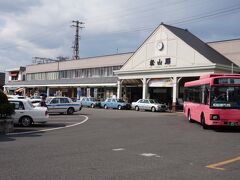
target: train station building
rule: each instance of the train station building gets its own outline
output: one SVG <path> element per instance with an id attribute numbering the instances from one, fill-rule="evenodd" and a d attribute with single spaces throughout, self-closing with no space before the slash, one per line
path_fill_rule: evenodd
<path id="1" fill-rule="evenodd" d="M 32 94 L 36 91 L 42 92 L 48 95 L 57 95 L 60 91 L 62 95 L 68 96 L 74 98 L 78 98 L 81 96 L 90 96 L 102 99 L 114 96 L 127 99 L 130 103 L 141 98 L 153 98 L 158 100 L 176 106 L 177 100 L 183 98 L 183 87 L 185 82 L 197 79 L 202 75 L 212 73 L 240 73 L 240 39 L 229 40 L 206 43 L 204 42 L 187 30 L 171 26 L 164 24 L 160 24 L 135 52 L 87 58 L 76 60 L 61 61 L 42 64 L 34 64 L 26 66 L 25 77 L 25 81 L 10 81 L 4 86 L 5 90 L 16 88 L 24 88 L 24 93 L 28 95 Z"/>

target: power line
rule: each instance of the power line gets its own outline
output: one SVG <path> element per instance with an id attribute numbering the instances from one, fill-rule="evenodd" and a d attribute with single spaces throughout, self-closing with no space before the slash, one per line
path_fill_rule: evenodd
<path id="1" fill-rule="evenodd" d="M 151 11 L 155 9 L 159 9 L 159 7 L 161 7 L 161 12 L 162 10 L 162 9 L 172 5 L 177 5 L 186 2 L 186 0 L 179 0 L 181 1 L 177 1 L 173 2 L 171 1 L 169 2 L 165 2 L 163 3 L 159 1 L 158 2 L 150 3 L 146 4 L 148 5 L 140 6 L 139 8 L 133 7 L 135 8 L 127 8 L 122 11 L 118 11 L 110 14 L 106 14 L 100 17 L 99 16 L 93 17 L 91 18 L 95 20 L 92 20 L 88 21 L 88 24 L 93 23 L 99 23 L 99 22 L 108 20 L 108 21 L 112 19 L 121 19 L 124 17 L 128 17 L 129 19 L 129 16 L 134 15 L 141 13 L 141 15 L 144 13 L 153 12 Z M 161 6 L 156 6 L 160 4 Z M 117 17 L 114 17 L 115 16 Z"/>
<path id="2" fill-rule="evenodd" d="M 240 6 L 235 6 L 232 8 L 226 9 L 222 9 L 215 11 L 217 12 L 210 13 L 206 15 L 195 16 L 181 20 L 178 20 L 172 23 L 174 24 L 177 25 L 175 24 L 189 23 L 189 22 L 198 20 L 207 18 L 216 16 L 220 15 L 229 14 L 235 13 L 235 11 L 240 10 Z"/>
<path id="3" fill-rule="evenodd" d="M 232 14 L 236 12 L 238 10 L 240 10 L 240 6 L 238 4 L 237 8 L 236 5 L 233 7 L 231 7 L 227 9 L 226 8 L 222 9 L 219 9 L 213 12 L 202 14 L 196 15 L 198 16 L 193 16 L 180 19 L 170 22 L 166 22 L 166 24 L 175 25 L 180 24 L 184 24 L 192 22 L 198 22 L 207 18 L 215 17 L 227 14 Z M 122 31 L 118 31 L 110 32 L 113 34 L 118 34 L 134 32 L 140 32 L 153 30 L 156 27 L 154 26 L 150 27 L 142 27 L 137 29 Z"/>

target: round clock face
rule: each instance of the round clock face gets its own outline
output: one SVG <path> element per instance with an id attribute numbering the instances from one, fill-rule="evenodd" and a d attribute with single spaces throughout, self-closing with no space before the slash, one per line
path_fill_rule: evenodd
<path id="1" fill-rule="evenodd" d="M 164 46 L 163 42 L 158 42 L 157 44 L 157 48 L 159 51 L 163 50 Z"/>

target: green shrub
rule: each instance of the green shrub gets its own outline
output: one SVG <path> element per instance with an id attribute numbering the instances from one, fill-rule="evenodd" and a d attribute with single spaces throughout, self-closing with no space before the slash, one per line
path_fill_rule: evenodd
<path id="1" fill-rule="evenodd" d="M 13 114 L 14 114 L 15 110 L 14 112 L 14 104 L 10 104 L 7 97 L 2 91 L 1 89 L 0 92 L 0 119 L 3 119 L 9 117 Z"/>

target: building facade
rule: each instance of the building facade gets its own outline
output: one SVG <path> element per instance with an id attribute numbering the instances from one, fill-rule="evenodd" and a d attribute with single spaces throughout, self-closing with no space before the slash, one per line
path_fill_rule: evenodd
<path id="1" fill-rule="evenodd" d="M 162 23 L 146 40 L 128 60 L 121 69 L 115 72 L 118 77 L 118 97 L 121 97 L 122 93 L 122 86 L 135 86 L 135 90 L 137 87 L 139 93 L 134 93 L 135 97 L 131 97 L 132 101 L 141 98 L 154 98 L 160 101 L 168 103 L 174 107 L 176 104 L 178 99 L 183 97 L 183 87 L 185 82 L 197 79 L 202 75 L 213 73 L 239 73 L 240 69 L 237 64 L 230 60 L 207 44 L 202 41 L 187 30 L 171 26 Z"/>
<path id="2" fill-rule="evenodd" d="M 26 74 L 25 76 L 26 68 L 24 67 L 18 67 L 20 68 L 16 68 L 8 69 L 6 70 L 7 82 L 7 84 L 14 84 L 20 82 L 24 82 L 25 80 L 25 78 Z M 26 89 L 16 86 L 10 86 L 6 89 L 5 87 L 5 92 L 6 90 L 8 94 L 21 93 L 19 94 L 25 93 L 24 90 Z"/>
<path id="3" fill-rule="evenodd" d="M 117 78 L 113 71 L 119 70 L 124 62 L 133 54 L 131 53 L 123 53 L 114 55 L 85 58 L 79 60 L 61 61 L 51 63 L 37 64 L 30 65 L 26 67 L 25 75 L 26 79 L 25 81 L 9 81 L 5 87 L 6 89 L 11 88 L 24 88 L 24 95 L 30 96 L 36 94 L 46 94 L 47 96 L 62 95 L 67 96 L 73 98 L 78 98 L 81 96 L 90 96 L 102 99 L 116 95 L 117 89 Z"/>
<path id="4" fill-rule="evenodd" d="M 30 65 L 26 67 L 25 76 L 25 81 L 10 81 L 3 87 L 7 88 L 24 88 L 25 95 L 31 95 L 36 91 L 50 95 L 55 95 L 60 94 L 74 98 L 78 98 L 81 96 L 90 96 L 102 99 L 113 96 L 120 98 L 124 98 L 130 102 L 138 100 L 140 98 L 154 98 L 174 106 L 176 105 L 178 99 L 183 98 L 183 87 L 185 82 L 197 79 L 202 75 L 212 73 L 240 73 L 240 39 L 206 43 L 202 41 L 187 30 L 171 26 L 162 23 L 144 42 L 134 53 L 127 53 L 80 59 L 81 60 L 62 61 L 51 63 Z"/>

